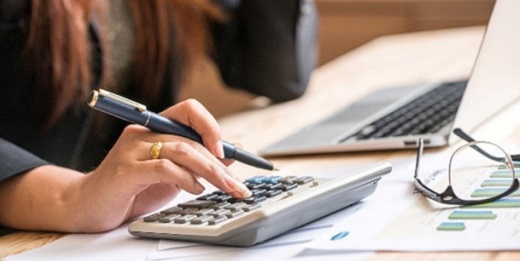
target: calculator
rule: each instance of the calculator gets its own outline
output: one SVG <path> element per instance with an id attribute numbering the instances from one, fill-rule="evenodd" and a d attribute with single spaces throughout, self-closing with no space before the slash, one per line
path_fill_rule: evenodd
<path id="1" fill-rule="evenodd" d="M 392 168 L 391 164 L 387 162 L 382 162 L 351 173 L 346 173 L 338 178 L 328 178 L 313 176 L 256 176 L 248 179 L 244 182 L 253 194 L 250 198 L 237 199 L 220 190 L 208 193 L 188 201 L 152 214 L 132 222 L 127 229 L 134 236 L 151 238 L 168 239 L 234 246 L 249 246 L 257 244 L 356 203 L 374 192 L 381 177 L 391 172 Z"/>

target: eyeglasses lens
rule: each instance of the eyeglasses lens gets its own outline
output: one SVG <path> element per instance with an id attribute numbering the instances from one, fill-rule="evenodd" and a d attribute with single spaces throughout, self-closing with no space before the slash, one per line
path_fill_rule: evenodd
<path id="1" fill-rule="evenodd" d="M 481 200 L 499 195 L 512 186 L 514 179 L 512 165 L 506 153 L 501 148 L 494 144 L 486 142 L 475 142 L 466 144 L 454 152 L 450 162 L 450 182 L 454 192 L 460 199 L 467 200 Z M 506 159 L 501 161 L 494 160 L 489 157 L 484 156 L 481 152 L 477 151 L 474 146 L 478 146 L 483 151 L 497 158 Z"/>

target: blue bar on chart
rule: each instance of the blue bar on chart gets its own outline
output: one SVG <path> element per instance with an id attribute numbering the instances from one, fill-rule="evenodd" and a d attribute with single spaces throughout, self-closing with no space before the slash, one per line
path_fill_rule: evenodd
<path id="1" fill-rule="evenodd" d="M 437 230 L 442 231 L 461 231 L 465 229 L 465 226 L 463 222 L 442 222 L 437 228 Z"/>
<path id="2" fill-rule="evenodd" d="M 477 219 L 496 219 L 497 215 L 491 211 L 481 211 L 461 210 L 455 210 L 450 214 L 448 218 L 451 219 L 463 220 L 470 219 L 470 220 Z"/>

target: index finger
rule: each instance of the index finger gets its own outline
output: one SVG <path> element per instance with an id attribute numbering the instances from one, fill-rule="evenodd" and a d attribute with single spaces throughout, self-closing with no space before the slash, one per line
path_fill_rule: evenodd
<path id="1" fill-rule="evenodd" d="M 194 129 L 201 137 L 203 141 L 203 145 L 214 155 L 220 158 L 224 158 L 224 153 L 221 138 L 220 128 L 216 120 L 206 108 L 200 103 L 194 99 L 188 99 L 173 106 L 160 113 L 162 115 L 186 125 Z"/>

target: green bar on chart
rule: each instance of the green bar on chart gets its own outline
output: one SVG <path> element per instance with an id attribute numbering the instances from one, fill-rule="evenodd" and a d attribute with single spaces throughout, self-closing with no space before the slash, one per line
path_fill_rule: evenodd
<path id="1" fill-rule="evenodd" d="M 462 207 L 460 208 L 520 208 L 520 199 L 504 198 L 498 200 L 493 202 L 475 205 L 460 206 Z"/>
<path id="2" fill-rule="evenodd" d="M 516 161 L 514 161 L 513 164 L 514 168 L 517 169 L 515 168 L 520 168 L 520 162 Z M 505 169 L 505 167 L 506 166 L 502 165 L 497 168 L 499 169 Z"/>
<path id="3" fill-rule="evenodd" d="M 448 218 L 451 219 L 455 219 L 459 220 L 464 219 L 464 220 L 469 219 L 496 219 L 497 215 L 491 211 L 475 211 L 455 210 L 450 214 Z"/>
<path id="4" fill-rule="evenodd" d="M 442 231 L 461 231 L 465 229 L 465 226 L 463 222 L 442 222 L 437 228 L 437 230 Z"/>
<path id="5" fill-rule="evenodd" d="M 492 197 L 496 195 L 498 195 L 509 189 L 504 187 L 505 188 L 479 188 L 474 191 L 471 195 L 471 197 L 476 198 L 487 198 Z M 520 197 L 520 190 L 516 190 L 516 191 L 506 197 Z"/>
<path id="6" fill-rule="evenodd" d="M 481 187 L 510 187 L 513 181 L 511 180 L 513 179 L 486 179 L 481 185 Z"/>
<path id="7" fill-rule="evenodd" d="M 493 178 L 510 178 L 512 177 L 511 170 L 507 169 L 500 169 L 502 170 L 497 170 L 491 173 L 490 177 Z M 520 172 L 520 170 L 519 168 L 515 168 L 515 175 L 517 178 Z"/>

